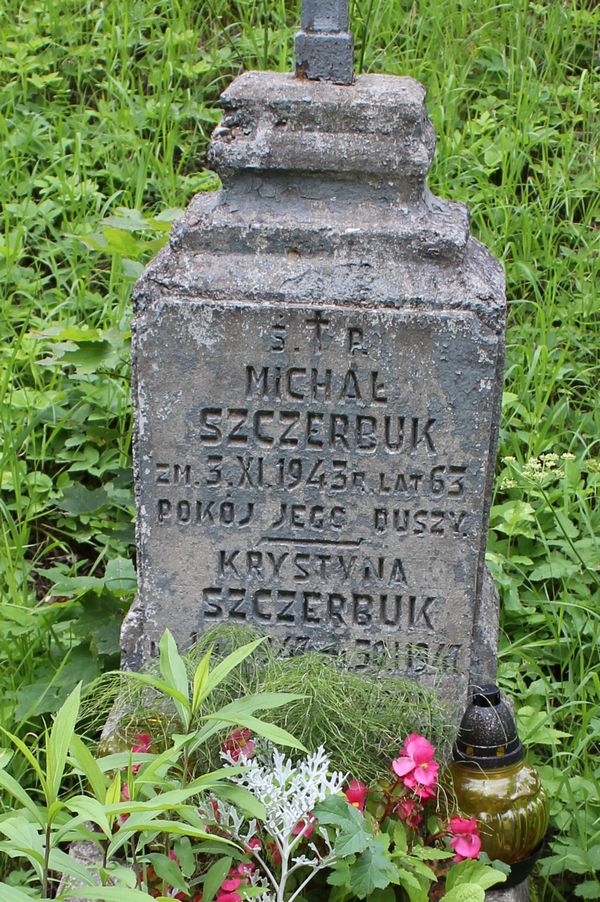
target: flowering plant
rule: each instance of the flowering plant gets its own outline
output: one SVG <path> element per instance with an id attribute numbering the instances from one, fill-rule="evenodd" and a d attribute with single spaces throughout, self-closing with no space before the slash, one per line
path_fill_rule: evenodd
<path id="1" fill-rule="evenodd" d="M 437 813 L 439 763 L 434 758 L 435 749 L 424 737 L 413 733 L 405 740 L 398 757 L 391 762 L 393 778 L 371 787 L 337 772 L 330 773 L 329 759 L 322 748 L 295 763 L 276 749 L 264 749 L 260 742 L 250 744 L 248 735 L 244 748 L 232 750 L 231 736 L 223 745 L 223 758 L 231 765 L 246 765 L 230 778 L 264 806 L 265 816 L 247 820 L 231 805 L 214 796 L 204 812 L 217 836 L 236 842 L 246 852 L 241 862 L 227 873 L 216 895 L 217 902 L 238 902 L 256 896 L 263 902 L 322 902 L 344 902 L 355 898 L 381 902 L 392 902 L 400 897 L 415 902 L 437 899 L 447 902 L 483 902 L 488 887 L 507 879 L 504 873 L 480 859 L 481 847 L 476 821 L 455 815 L 446 820 Z"/>

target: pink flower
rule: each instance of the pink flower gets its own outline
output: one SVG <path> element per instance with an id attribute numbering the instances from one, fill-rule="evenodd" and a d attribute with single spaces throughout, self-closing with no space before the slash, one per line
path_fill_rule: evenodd
<path id="1" fill-rule="evenodd" d="M 458 862 L 468 859 L 478 858 L 481 848 L 481 840 L 479 836 L 476 818 L 466 819 L 455 816 L 450 819 L 448 827 L 449 832 L 453 837 L 450 842 L 450 844 L 456 853 L 454 861 Z"/>
<path id="2" fill-rule="evenodd" d="M 215 902 L 242 902 L 241 896 L 236 892 L 226 892 L 224 893 L 219 893 L 216 898 Z"/>
<path id="3" fill-rule="evenodd" d="M 242 862 L 237 865 L 235 872 L 242 877 L 249 877 L 253 874 L 256 869 L 256 864 L 251 861 L 246 862 Z"/>
<path id="4" fill-rule="evenodd" d="M 296 825 L 292 830 L 292 834 L 297 836 L 302 835 L 306 839 L 310 837 L 313 832 L 314 828 L 314 818 L 302 818 Z"/>
<path id="5" fill-rule="evenodd" d="M 121 801 L 131 801 L 130 795 L 128 783 L 122 783 L 121 788 Z M 123 814 L 117 816 L 117 822 L 121 825 L 125 823 L 129 817 L 129 814 Z"/>
<path id="6" fill-rule="evenodd" d="M 432 787 L 436 785 L 439 766 L 433 759 L 435 748 L 423 737 L 413 732 L 405 741 L 401 750 L 404 754 L 392 761 L 392 768 L 398 777 L 402 778 L 405 786 L 414 789 L 421 787 Z"/>
<path id="7" fill-rule="evenodd" d="M 241 758 L 244 760 L 252 757 L 254 752 L 255 744 L 251 739 L 251 731 L 247 728 L 241 728 L 231 732 L 221 746 L 222 751 L 228 754 L 236 762 Z"/>
<path id="8" fill-rule="evenodd" d="M 152 738 L 151 734 L 147 732 L 134 734 L 135 741 L 132 747 L 132 752 L 147 753 L 152 743 Z M 138 763 L 132 766 L 132 772 L 137 773 L 142 765 Z"/>
<path id="9" fill-rule="evenodd" d="M 281 854 L 275 842 L 266 843 L 266 849 L 270 854 L 273 862 L 276 867 L 281 863 Z"/>
<path id="10" fill-rule="evenodd" d="M 369 790 L 368 786 L 353 778 L 349 783 L 344 792 L 349 803 L 354 807 L 358 808 L 359 811 L 363 812 L 365 807 L 366 800 Z"/>
<path id="11" fill-rule="evenodd" d="M 231 893 L 238 889 L 241 885 L 242 880 L 238 877 L 229 875 L 222 883 L 220 889 L 221 892 Z"/>
<path id="12" fill-rule="evenodd" d="M 405 821 L 410 828 L 416 829 L 422 821 L 419 804 L 415 799 L 402 799 L 397 803 L 395 810 L 401 820 Z"/>

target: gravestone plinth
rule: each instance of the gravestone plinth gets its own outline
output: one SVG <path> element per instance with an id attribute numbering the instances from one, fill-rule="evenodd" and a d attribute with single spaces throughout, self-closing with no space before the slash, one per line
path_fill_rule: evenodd
<path id="1" fill-rule="evenodd" d="M 197 196 L 173 231 L 169 244 L 147 268 L 135 290 L 134 357 L 136 422 L 135 449 L 139 598 L 122 634 L 126 665 L 135 667 L 154 652 L 166 626 L 184 649 L 208 626 L 221 621 L 257 626 L 280 641 L 284 655 L 315 649 L 340 656 L 350 667 L 406 675 L 463 701 L 469 677 L 489 676 L 489 655 L 483 654 L 484 551 L 500 407 L 505 309 L 502 268 L 472 236 L 466 207 L 431 196 L 425 182 L 436 140 L 424 106 L 425 90 L 411 78 L 362 75 L 349 87 L 256 71 L 240 76 L 223 95 L 224 119 L 213 135 L 209 157 L 224 181 L 222 191 Z"/>

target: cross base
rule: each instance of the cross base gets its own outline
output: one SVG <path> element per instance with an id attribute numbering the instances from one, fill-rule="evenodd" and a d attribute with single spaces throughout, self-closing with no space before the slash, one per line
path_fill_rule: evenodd
<path id="1" fill-rule="evenodd" d="M 296 65 L 296 76 L 300 78 L 304 77 L 313 80 L 325 80 L 338 84 L 352 84 L 354 79 L 353 72 L 353 38 L 351 34 L 346 32 L 308 32 L 301 31 L 296 36 L 295 43 Z"/>

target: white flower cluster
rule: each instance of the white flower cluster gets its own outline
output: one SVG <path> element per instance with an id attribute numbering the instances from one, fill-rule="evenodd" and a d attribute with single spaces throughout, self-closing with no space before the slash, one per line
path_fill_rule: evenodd
<path id="1" fill-rule="evenodd" d="M 267 764 L 259 763 L 255 758 L 245 762 L 246 772 L 233 778 L 263 804 L 266 810 L 265 827 L 274 838 L 287 839 L 298 824 L 309 816 L 316 804 L 332 794 L 336 794 L 342 789 L 346 776 L 339 772 L 329 773 L 330 762 L 322 746 L 315 752 L 295 764 L 278 749 L 274 749 L 272 761 Z"/>

